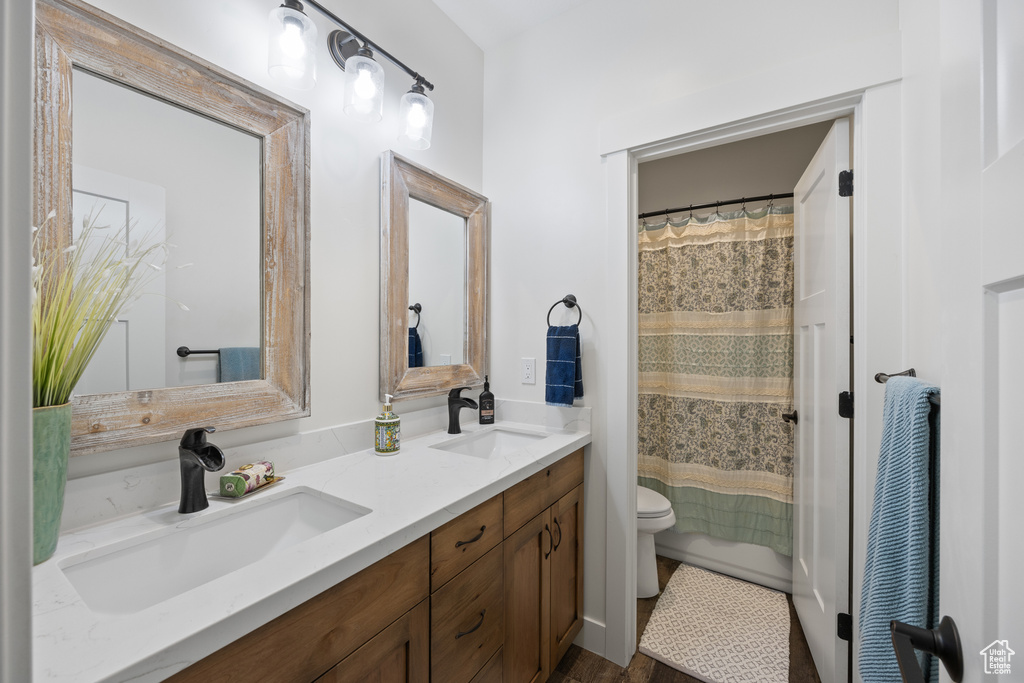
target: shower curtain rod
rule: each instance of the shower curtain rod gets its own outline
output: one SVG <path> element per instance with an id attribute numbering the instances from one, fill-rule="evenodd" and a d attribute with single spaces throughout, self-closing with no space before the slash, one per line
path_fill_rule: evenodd
<path id="1" fill-rule="evenodd" d="M 697 205 L 693 205 L 638 214 L 639 219 L 658 216 L 667 216 L 672 213 L 689 212 L 697 210 L 734 204 L 744 204 L 748 202 L 768 201 L 778 199 L 792 198 L 794 193 L 782 193 L 780 194 L 772 194 L 753 197 L 746 197 L 730 200 L 713 202 Z"/>

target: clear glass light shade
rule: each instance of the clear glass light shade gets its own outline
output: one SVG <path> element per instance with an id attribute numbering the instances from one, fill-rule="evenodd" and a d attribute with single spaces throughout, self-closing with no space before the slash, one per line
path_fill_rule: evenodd
<path id="1" fill-rule="evenodd" d="M 268 50 L 268 73 L 279 82 L 293 88 L 307 90 L 314 87 L 316 79 L 315 47 L 317 36 L 316 26 L 309 17 L 302 12 L 285 6 L 273 8 L 269 15 Z"/>
<path id="2" fill-rule="evenodd" d="M 401 128 L 398 140 L 405 145 L 413 149 L 426 149 L 430 147 L 431 141 L 434 104 L 425 94 L 413 91 L 404 94 L 401 100 L 399 121 Z"/>
<path id="3" fill-rule="evenodd" d="M 370 122 L 381 121 L 384 90 L 384 71 L 382 66 L 369 57 L 358 54 L 347 59 L 345 63 L 346 85 L 343 110 L 348 115 L 358 120 Z"/>

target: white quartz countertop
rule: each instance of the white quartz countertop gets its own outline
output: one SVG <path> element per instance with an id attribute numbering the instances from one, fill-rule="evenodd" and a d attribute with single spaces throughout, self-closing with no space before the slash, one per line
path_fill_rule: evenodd
<path id="1" fill-rule="evenodd" d="M 537 433 L 544 437 L 513 453 L 484 459 L 429 447 L 454 437 L 440 431 L 403 442 L 400 454 L 378 457 L 371 449 L 343 455 L 280 474 L 287 478 L 267 490 L 236 501 L 211 498 L 208 510 L 181 516 L 174 504 L 61 535 L 55 556 L 33 569 L 33 680 L 69 682 L 158 681 L 172 675 L 352 575 L 590 442 L 589 422 L 574 430 L 501 421 L 495 426 Z M 103 554 L 113 545 L 121 546 L 204 516 L 218 516 L 298 488 L 349 501 L 372 511 L 364 516 L 135 613 L 114 615 L 94 613 L 82 600 L 61 569 L 89 556 Z M 253 529 L 250 537 L 237 539 L 239 544 L 260 542 L 260 529 Z M 207 490 L 213 490 L 221 473 L 207 475 Z M 462 426 L 465 434 L 493 428 L 489 426 Z M 110 582 L 130 582 L 132 577 L 110 576 Z M 260 456 L 273 460 L 273 452 Z"/>

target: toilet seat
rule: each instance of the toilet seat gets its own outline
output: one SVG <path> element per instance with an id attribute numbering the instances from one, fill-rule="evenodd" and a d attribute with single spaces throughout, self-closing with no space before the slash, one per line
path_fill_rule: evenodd
<path id="1" fill-rule="evenodd" d="M 670 501 L 659 493 L 650 489 L 637 485 L 637 514 L 638 518 L 655 518 L 664 516 L 672 510 Z"/>

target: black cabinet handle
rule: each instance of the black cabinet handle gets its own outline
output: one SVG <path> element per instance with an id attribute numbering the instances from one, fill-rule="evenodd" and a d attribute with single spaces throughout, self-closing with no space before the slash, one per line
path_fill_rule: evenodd
<path id="1" fill-rule="evenodd" d="M 559 522 L 558 522 L 557 518 L 554 518 L 554 523 L 558 532 L 559 537 L 557 543 L 554 543 L 553 550 L 557 550 L 561 543 L 562 539 L 562 534 Z"/>
<path id="2" fill-rule="evenodd" d="M 466 631 L 459 632 L 455 635 L 455 639 L 458 639 L 462 637 L 470 634 L 474 632 L 479 629 L 482 625 L 486 611 L 487 610 L 481 610 L 479 620 L 475 626 Z"/>
<path id="3" fill-rule="evenodd" d="M 544 557 L 545 561 L 549 557 L 554 548 L 554 543 L 552 534 L 550 530 L 549 525 L 546 524 L 544 529 L 548 533 L 549 539 L 549 550 L 545 552 Z"/>
<path id="4" fill-rule="evenodd" d="M 459 541 L 454 544 L 456 548 L 476 542 L 483 536 L 486 527 L 485 525 L 481 527 L 479 533 L 471 539 L 466 541 Z"/>
<path id="5" fill-rule="evenodd" d="M 782 413 L 782 418 L 785 422 L 794 424 L 795 426 L 798 422 L 798 414 L 795 408 L 791 413 Z"/>

